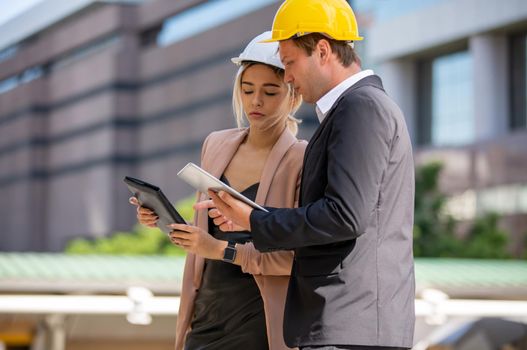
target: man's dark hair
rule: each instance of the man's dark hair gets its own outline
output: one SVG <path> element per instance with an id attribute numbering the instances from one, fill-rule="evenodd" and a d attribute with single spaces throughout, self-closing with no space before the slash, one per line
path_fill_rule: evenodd
<path id="1" fill-rule="evenodd" d="M 318 33 L 313 33 L 297 37 L 291 38 L 297 47 L 302 48 L 306 52 L 308 56 L 311 56 L 313 51 L 320 40 L 324 39 L 328 41 L 330 45 L 332 50 L 337 56 L 339 60 L 344 67 L 348 67 L 354 62 L 360 65 L 361 63 L 360 58 L 353 48 L 347 42 L 343 41 L 338 41 L 330 38 L 322 34 Z"/>

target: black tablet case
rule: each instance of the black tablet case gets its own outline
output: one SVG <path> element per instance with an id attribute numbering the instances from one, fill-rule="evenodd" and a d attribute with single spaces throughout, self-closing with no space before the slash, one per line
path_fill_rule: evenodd
<path id="1" fill-rule="evenodd" d="M 157 224 L 158 227 L 164 232 L 168 234 L 173 230 L 166 225 L 175 223 L 186 224 L 185 221 L 169 201 L 159 187 L 138 179 L 132 177 L 126 176 L 124 180 L 130 190 L 137 199 L 141 206 L 154 211 L 159 218 Z"/>

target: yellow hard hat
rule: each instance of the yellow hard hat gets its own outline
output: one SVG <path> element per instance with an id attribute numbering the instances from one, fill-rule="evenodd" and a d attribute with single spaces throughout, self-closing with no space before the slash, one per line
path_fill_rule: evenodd
<path id="1" fill-rule="evenodd" d="M 270 42 L 286 40 L 294 36 L 300 36 L 311 33 L 322 33 L 336 40 L 343 41 L 356 41 L 364 39 L 359 36 L 357 22 L 354 14 L 349 4 L 344 0 L 286 0 L 279 8 L 274 18 L 272 30 L 272 38 L 262 42 Z"/>

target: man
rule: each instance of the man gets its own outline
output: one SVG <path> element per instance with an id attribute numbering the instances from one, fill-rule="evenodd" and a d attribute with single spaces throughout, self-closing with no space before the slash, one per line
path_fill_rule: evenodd
<path id="1" fill-rule="evenodd" d="M 233 223 L 251 231 L 255 247 L 262 252 L 283 249 L 295 249 L 295 257 L 287 298 L 284 325 L 284 337 L 287 345 L 304 349 L 391 349 L 410 348 L 413 342 L 415 289 L 412 246 L 414 183 L 414 170 L 411 144 L 402 112 L 383 90 L 381 79 L 368 70 L 362 71 L 359 60 L 352 47 L 354 41 L 360 40 L 353 11 L 344 0 L 286 0 L 278 10 L 273 25 L 273 39 L 279 42 L 279 52 L 285 67 L 285 78 L 308 103 L 315 103 L 320 125 L 309 142 L 304 160 L 299 209 L 269 209 L 269 213 L 255 210 L 223 192 L 209 193 L 217 208 L 210 211 L 210 215 L 222 230 L 230 231 Z"/>

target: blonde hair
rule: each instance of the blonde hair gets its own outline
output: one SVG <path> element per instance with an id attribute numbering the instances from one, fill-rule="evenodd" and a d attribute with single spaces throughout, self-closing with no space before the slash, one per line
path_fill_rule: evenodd
<path id="1" fill-rule="evenodd" d="M 246 69 L 256 64 L 262 64 L 272 69 L 282 82 L 283 81 L 284 75 L 284 69 L 258 62 L 248 61 L 244 61 L 236 74 L 233 90 L 232 104 L 238 128 L 241 128 L 245 126 L 246 116 L 243 109 L 241 85 L 241 81 L 243 73 Z M 294 115 L 302 103 L 302 97 L 296 94 L 294 90 L 290 84 L 287 84 L 287 97 L 285 98 L 279 111 L 280 115 L 287 115 L 287 127 L 295 136 L 298 132 L 298 126 L 301 122 L 301 120 L 294 117 Z"/>

